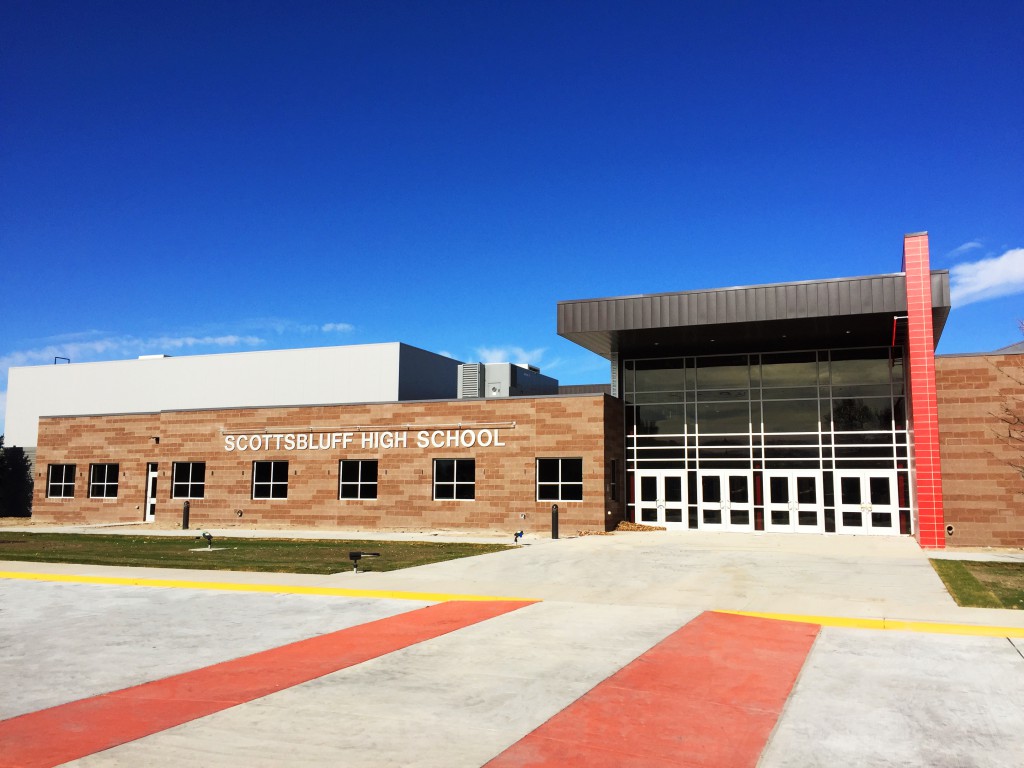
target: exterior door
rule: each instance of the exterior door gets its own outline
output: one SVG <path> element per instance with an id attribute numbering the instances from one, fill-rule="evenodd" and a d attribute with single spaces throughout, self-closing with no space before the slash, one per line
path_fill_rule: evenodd
<path id="1" fill-rule="evenodd" d="M 710 470 L 698 472 L 698 528 L 705 530 L 717 530 L 750 531 L 754 529 L 753 508 L 751 489 L 752 481 L 752 472 L 748 470 Z"/>
<path id="2" fill-rule="evenodd" d="M 765 494 L 765 530 L 775 532 L 798 532 L 819 533 L 824 531 L 824 516 L 821 472 L 814 470 L 766 470 L 764 474 Z"/>
<path id="3" fill-rule="evenodd" d="M 637 522 L 642 524 L 662 526 L 670 530 L 686 528 L 685 474 L 679 471 L 665 470 L 636 471 L 635 485 L 636 489 L 635 505 Z"/>
<path id="4" fill-rule="evenodd" d="M 896 491 L 896 470 L 837 470 L 835 474 L 836 530 L 841 533 L 880 534 L 899 534 L 898 498 Z"/>
<path id="5" fill-rule="evenodd" d="M 157 498 L 158 463 L 147 463 L 146 498 L 144 520 L 146 522 L 152 522 L 155 518 Z"/>

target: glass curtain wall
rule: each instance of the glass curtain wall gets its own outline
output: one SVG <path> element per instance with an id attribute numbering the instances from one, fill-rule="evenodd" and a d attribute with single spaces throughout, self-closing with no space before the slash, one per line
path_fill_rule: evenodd
<path id="1" fill-rule="evenodd" d="M 637 471 L 648 477 L 659 473 L 683 478 L 687 490 L 683 514 L 666 520 L 691 528 L 713 527 L 714 521 L 700 511 L 701 500 L 720 492 L 707 485 L 706 475 L 740 473 L 749 477 L 749 517 L 734 514 L 732 523 L 762 531 L 788 516 L 766 508 L 766 481 L 778 488 L 777 499 L 786 491 L 778 475 L 806 470 L 819 489 L 812 502 L 818 509 L 818 531 L 856 532 L 859 525 L 870 526 L 870 519 L 858 522 L 858 509 L 872 510 L 859 499 L 850 477 L 890 469 L 896 481 L 886 496 L 894 511 L 890 533 L 910 533 L 909 464 L 903 349 L 883 347 L 716 356 L 624 360 L 622 389 L 625 405 L 627 467 L 631 505 L 636 498 Z M 794 526 L 798 512 L 796 495 L 804 496 L 803 483 L 792 486 Z M 637 522 L 655 522 L 648 511 L 633 509 Z M 883 520 L 875 515 L 881 533 Z"/>

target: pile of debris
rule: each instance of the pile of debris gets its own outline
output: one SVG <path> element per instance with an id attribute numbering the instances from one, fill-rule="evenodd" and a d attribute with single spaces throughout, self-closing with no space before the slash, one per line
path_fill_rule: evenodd
<path id="1" fill-rule="evenodd" d="M 619 522 L 615 530 L 618 531 L 663 531 L 667 530 L 665 527 L 653 526 L 636 523 L 624 520 Z"/>
<path id="2" fill-rule="evenodd" d="M 577 536 L 605 535 L 613 535 L 613 531 L 606 531 L 584 530 L 577 531 Z"/>

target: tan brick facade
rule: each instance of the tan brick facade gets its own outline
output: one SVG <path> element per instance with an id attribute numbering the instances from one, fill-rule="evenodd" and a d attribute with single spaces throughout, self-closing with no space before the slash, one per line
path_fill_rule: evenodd
<path id="1" fill-rule="evenodd" d="M 611 529 L 624 515 L 622 415 L 619 400 L 603 395 L 276 408 L 243 408 L 126 415 L 40 418 L 33 519 L 46 522 L 130 522 L 144 519 L 147 462 L 159 464 L 157 520 L 181 520 L 183 500 L 172 498 L 172 463 L 185 461 L 206 462 L 205 498 L 189 500 L 191 528 L 222 526 L 390 529 L 449 529 L 548 532 L 551 523 L 550 502 L 537 502 L 536 458 L 581 458 L 583 462 L 583 502 L 559 502 L 561 532 Z M 475 500 L 434 501 L 433 497 L 433 459 L 475 458 Z M 327 449 L 288 450 L 277 445 L 259 450 L 226 450 L 225 435 L 264 434 L 350 434 L 347 447 L 335 440 Z M 340 459 L 375 459 L 379 462 L 378 499 L 339 500 L 339 463 Z M 253 460 L 288 460 L 288 499 L 252 499 Z M 504 445 L 419 447 L 416 440 L 421 431 L 459 434 L 460 423 L 464 430 L 489 430 Z M 89 499 L 89 471 L 92 463 L 118 463 L 118 497 L 106 499 Z M 74 498 L 47 498 L 47 466 L 53 464 L 76 464 Z M 389 448 L 362 446 L 362 435 L 404 434 L 405 444 Z"/>
<path id="2" fill-rule="evenodd" d="M 1024 416 L 1024 355 L 966 355 L 936 357 L 936 375 L 945 516 L 946 523 L 954 527 L 953 535 L 946 538 L 949 546 L 1024 546 L 1024 478 L 1010 463 L 1022 463 L 1024 446 L 1007 441 L 1007 426 L 999 419 L 1004 407 L 1009 406 Z"/>

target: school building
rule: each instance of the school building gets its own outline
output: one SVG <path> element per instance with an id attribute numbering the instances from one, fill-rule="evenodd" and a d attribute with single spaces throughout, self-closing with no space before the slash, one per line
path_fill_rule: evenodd
<path id="1" fill-rule="evenodd" d="M 881 275 L 559 302 L 556 332 L 609 361 L 609 384 L 564 387 L 534 368 L 509 364 L 464 363 L 400 343 L 11 368 L 8 387 L 7 442 L 34 453 L 34 519 L 57 522 L 125 522 L 179 520 L 186 500 L 192 526 L 482 530 L 548 532 L 554 504 L 563 532 L 611 530 L 623 519 L 679 531 L 914 536 L 924 549 L 959 545 L 1024 546 L 1022 450 L 1006 414 L 1024 411 L 1024 350 L 1021 345 L 994 353 L 935 357 L 934 351 L 950 312 L 948 272 L 929 268 L 927 233 L 905 236 L 902 270 Z"/>

